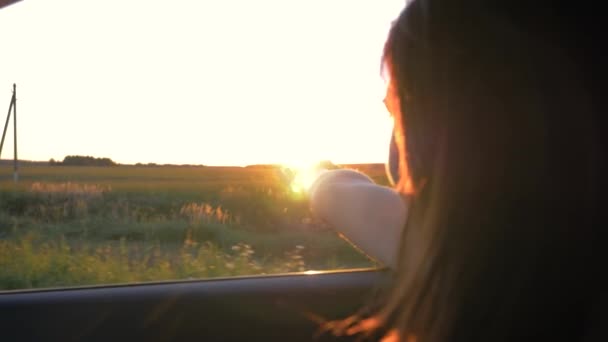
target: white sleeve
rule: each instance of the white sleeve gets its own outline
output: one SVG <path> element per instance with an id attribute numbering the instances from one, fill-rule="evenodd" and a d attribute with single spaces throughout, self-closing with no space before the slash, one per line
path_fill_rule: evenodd
<path id="1" fill-rule="evenodd" d="M 390 188 L 377 185 L 368 177 L 358 172 L 351 170 L 334 170 L 325 172 L 316 180 L 311 189 L 311 207 L 313 214 L 327 222 L 346 237 L 349 241 L 373 258 L 390 267 L 395 268 L 401 233 L 406 220 L 407 210 L 406 204 L 398 192 Z"/>

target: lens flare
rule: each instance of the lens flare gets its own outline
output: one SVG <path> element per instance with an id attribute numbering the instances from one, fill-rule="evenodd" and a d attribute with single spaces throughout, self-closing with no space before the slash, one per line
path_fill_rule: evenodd
<path id="1" fill-rule="evenodd" d="M 288 178 L 290 190 L 296 194 L 307 194 L 312 186 L 319 176 L 319 175 L 325 171 L 321 166 L 319 162 L 295 165 L 293 164 L 283 166 L 283 174 Z"/>

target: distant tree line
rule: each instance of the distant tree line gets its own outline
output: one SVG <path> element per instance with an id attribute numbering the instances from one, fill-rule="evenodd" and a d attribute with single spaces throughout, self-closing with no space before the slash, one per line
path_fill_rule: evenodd
<path id="1" fill-rule="evenodd" d="M 119 165 L 113 161 L 109 158 L 98 158 L 90 156 L 81 156 L 75 155 L 73 156 L 67 156 L 60 162 L 53 159 L 49 160 L 49 165 L 54 166 L 114 166 Z"/>

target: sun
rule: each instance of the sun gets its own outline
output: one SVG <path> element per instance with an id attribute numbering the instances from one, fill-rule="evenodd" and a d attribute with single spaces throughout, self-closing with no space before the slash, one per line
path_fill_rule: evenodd
<path id="1" fill-rule="evenodd" d="M 307 194 L 314 183 L 322 173 L 327 170 L 322 166 L 322 162 L 318 161 L 313 162 L 282 164 L 282 171 L 288 180 L 289 182 L 289 187 L 292 192 L 296 194 Z"/>

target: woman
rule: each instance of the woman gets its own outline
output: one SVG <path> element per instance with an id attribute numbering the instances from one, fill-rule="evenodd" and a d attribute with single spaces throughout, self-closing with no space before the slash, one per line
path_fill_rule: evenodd
<path id="1" fill-rule="evenodd" d="M 383 65 L 389 76 L 386 103 L 395 121 L 395 140 L 399 158 L 399 181 L 394 189 L 377 186 L 368 177 L 353 171 L 330 171 L 321 175 L 311 189 L 312 212 L 335 226 L 353 243 L 394 270 L 394 285 L 379 311 L 342 331 L 405 341 L 581 341 L 589 332 L 589 315 L 600 292 L 599 222 L 598 207 L 600 151 L 599 135 L 581 64 L 564 35 L 576 36 L 548 7 L 541 13 L 518 1 L 514 10 L 488 2 L 412 1 L 394 23 L 385 46 Z"/>

